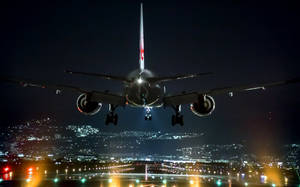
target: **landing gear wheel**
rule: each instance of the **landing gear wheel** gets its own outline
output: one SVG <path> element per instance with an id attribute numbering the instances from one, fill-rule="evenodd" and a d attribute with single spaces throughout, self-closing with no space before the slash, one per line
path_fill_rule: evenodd
<path id="1" fill-rule="evenodd" d="M 183 126 L 184 124 L 183 117 L 184 116 L 180 114 L 181 110 L 181 106 L 179 105 L 175 106 L 173 106 L 173 110 L 174 109 L 176 114 L 174 115 L 172 115 L 172 119 L 171 123 L 173 127 L 174 126 L 177 124 L 180 124 L 178 125 Z"/>
<path id="2" fill-rule="evenodd" d="M 172 126 L 175 126 L 176 124 L 176 120 L 175 117 L 176 119 L 175 115 L 172 115 Z"/>
<path id="3" fill-rule="evenodd" d="M 115 125 L 117 125 L 118 121 L 118 115 L 116 114 L 114 114 L 114 112 L 117 106 L 111 105 L 109 105 L 109 112 L 106 116 L 105 125 L 109 125 L 109 123 L 111 123 Z"/>
<path id="4" fill-rule="evenodd" d="M 116 113 L 113 117 L 113 124 L 116 126 L 118 122 L 118 115 Z"/>

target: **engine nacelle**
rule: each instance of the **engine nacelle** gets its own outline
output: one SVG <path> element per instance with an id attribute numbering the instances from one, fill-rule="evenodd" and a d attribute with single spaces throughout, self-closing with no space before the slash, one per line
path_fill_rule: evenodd
<path id="1" fill-rule="evenodd" d="M 88 102 L 87 99 L 87 94 L 81 94 L 78 98 L 76 103 L 78 110 L 82 113 L 86 115 L 94 115 L 99 112 L 102 106 L 102 103 L 94 102 Z"/>
<path id="2" fill-rule="evenodd" d="M 196 115 L 200 117 L 208 116 L 209 115 L 214 111 L 215 107 L 215 103 L 214 98 L 208 95 L 204 95 L 206 96 L 201 96 L 203 97 L 199 99 L 199 101 L 194 103 L 190 105 L 191 111 Z"/>

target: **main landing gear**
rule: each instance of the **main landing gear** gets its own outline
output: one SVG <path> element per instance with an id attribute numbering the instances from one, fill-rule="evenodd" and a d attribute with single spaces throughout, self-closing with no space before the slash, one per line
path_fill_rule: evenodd
<path id="1" fill-rule="evenodd" d="M 181 105 L 178 105 L 172 108 L 175 110 L 175 115 L 172 115 L 172 126 L 175 126 L 176 124 L 180 124 L 178 125 L 183 126 L 184 124 L 183 119 L 183 115 L 180 114 L 181 110 Z"/>
<path id="2" fill-rule="evenodd" d="M 109 112 L 106 117 L 105 124 L 108 125 L 111 123 L 115 125 L 117 125 L 118 121 L 118 115 L 116 114 L 114 114 L 114 112 L 117 107 L 118 106 L 109 104 Z"/>

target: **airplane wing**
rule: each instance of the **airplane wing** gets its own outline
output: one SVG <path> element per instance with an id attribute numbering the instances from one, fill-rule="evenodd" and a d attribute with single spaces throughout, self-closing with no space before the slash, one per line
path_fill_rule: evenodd
<path id="1" fill-rule="evenodd" d="M 110 75 L 105 74 L 91 73 L 83 72 L 79 72 L 67 70 L 65 72 L 69 74 L 83 75 L 88 76 L 92 76 L 102 78 L 108 80 L 114 80 L 126 82 L 129 82 L 129 80 L 125 77 Z"/>
<path id="2" fill-rule="evenodd" d="M 294 78 L 296 79 L 291 79 L 282 81 L 272 82 L 260 84 L 252 84 L 233 87 L 230 87 L 216 88 L 204 91 L 196 92 L 184 93 L 176 95 L 168 96 L 167 95 L 164 99 L 164 104 L 167 106 L 173 105 L 190 104 L 198 100 L 199 96 L 202 95 L 210 95 L 229 94 L 231 95 L 236 92 L 243 92 L 257 90 L 264 90 L 267 88 L 272 88 L 270 87 L 285 85 L 295 83 L 300 83 L 300 78 Z"/>
<path id="3" fill-rule="evenodd" d="M 13 78 L 0 77 L 0 81 L 4 82 L 8 82 L 18 84 L 24 87 L 29 87 L 46 88 L 50 89 L 55 90 L 56 94 L 60 94 L 64 91 L 69 91 L 78 93 L 82 93 L 89 94 L 91 101 L 108 104 L 112 104 L 116 105 L 123 106 L 125 105 L 126 101 L 125 97 L 120 95 L 114 94 L 108 92 L 92 91 L 88 91 L 81 88 L 69 85 L 59 84 L 52 84 L 44 82 L 33 81 L 27 80 L 21 80 Z"/>
<path id="4" fill-rule="evenodd" d="M 193 78 L 199 77 L 207 75 L 210 75 L 214 73 L 210 72 L 206 72 L 204 73 L 191 74 L 179 75 L 172 76 L 160 77 L 155 77 L 147 78 L 148 81 L 151 82 L 159 83 L 164 82 L 175 80 L 179 80 Z"/>

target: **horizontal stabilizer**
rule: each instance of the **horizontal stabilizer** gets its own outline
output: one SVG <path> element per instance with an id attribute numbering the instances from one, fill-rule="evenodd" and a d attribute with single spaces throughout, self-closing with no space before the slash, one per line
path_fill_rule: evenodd
<path id="1" fill-rule="evenodd" d="M 180 75 L 164 77 L 154 77 L 148 78 L 146 79 L 150 82 L 157 82 L 155 83 L 165 82 L 169 81 L 178 80 L 186 79 L 195 78 L 207 75 L 211 75 L 214 73 L 210 72 L 204 72 L 206 73 L 190 74 Z"/>
<path id="2" fill-rule="evenodd" d="M 81 72 L 77 72 L 68 70 L 64 71 L 69 74 L 73 74 L 80 75 L 90 76 L 102 78 L 108 80 L 114 80 L 126 82 L 129 82 L 129 80 L 125 77 L 111 75 L 103 74 L 93 73 Z"/>

